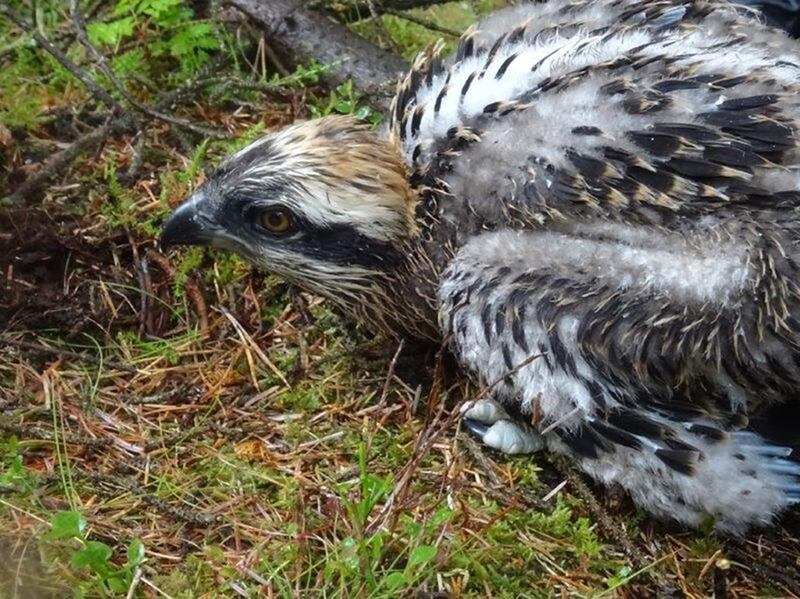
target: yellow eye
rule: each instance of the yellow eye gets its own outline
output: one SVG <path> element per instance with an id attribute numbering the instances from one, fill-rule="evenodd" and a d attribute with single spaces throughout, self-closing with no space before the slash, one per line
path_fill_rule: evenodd
<path id="1" fill-rule="evenodd" d="M 289 214 L 282 210 L 275 209 L 264 211 L 260 216 L 261 225 L 271 233 L 278 234 L 286 233 L 292 227 L 292 220 Z"/>

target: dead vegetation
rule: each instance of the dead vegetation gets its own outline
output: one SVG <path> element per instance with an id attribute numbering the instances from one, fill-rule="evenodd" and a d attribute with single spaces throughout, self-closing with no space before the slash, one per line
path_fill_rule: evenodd
<path id="1" fill-rule="evenodd" d="M 479 394 L 438 350 L 410 347 L 371 337 L 330 311 L 324 303 L 246 268 L 232 257 L 197 250 L 165 257 L 155 246 L 159 222 L 202 179 L 202 168 L 261 131 L 301 118 L 335 111 L 377 119 L 351 84 L 323 85 L 331 68 L 313 63 L 289 68 L 248 21 L 221 26 L 212 21 L 214 2 L 122 1 L 74 3 L 68 11 L 58 2 L 4 4 L 0 28 L 0 153 L 2 157 L 0 221 L 0 506 L 0 590 L 8 597 L 79 596 L 176 597 L 215 596 L 436 597 L 791 597 L 800 594 L 798 518 L 746 539 L 727 539 L 657 524 L 636 512 L 624 497 L 592 488 L 566 465 L 544 455 L 511 458 L 488 453 L 459 431 L 454 407 Z M 332 11 L 358 32 L 407 55 L 443 30 L 459 27 L 502 2 L 461 3 L 414 10 L 400 3 L 382 18 L 380 2 L 334 4 Z M 36 34 L 46 38 L 110 97 L 79 83 L 60 60 L 27 42 Z M 156 43 L 190 31 L 196 41 L 155 53 Z M 190 3 L 202 21 L 179 15 L 172 21 L 151 7 L 183 11 Z M 120 20 L 130 18 L 130 30 L 110 31 Z M 87 27 L 75 27 L 76 10 L 82 11 Z"/>

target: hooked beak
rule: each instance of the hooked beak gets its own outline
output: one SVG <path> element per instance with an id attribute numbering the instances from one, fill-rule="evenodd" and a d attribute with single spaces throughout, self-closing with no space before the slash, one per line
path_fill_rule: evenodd
<path id="1" fill-rule="evenodd" d="M 178 245 L 205 245 L 211 242 L 213 231 L 211 220 L 203 212 L 203 203 L 204 195 L 202 191 L 197 191 L 189 199 L 174 210 L 163 226 L 159 244 L 162 250 Z"/>

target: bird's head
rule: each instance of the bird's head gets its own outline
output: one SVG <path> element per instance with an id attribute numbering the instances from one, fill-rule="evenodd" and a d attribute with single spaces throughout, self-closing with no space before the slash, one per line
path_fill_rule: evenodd
<path id="1" fill-rule="evenodd" d="M 174 245 L 208 245 L 236 252 L 254 266 L 277 274 L 307 289 L 342 301 L 342 294 L 356 294 L 359 285 L 370 285 L 373 276 L 392 270 L 402 261 L 405 247 L 416 234 L 414 214 L 416 199 L 409 185 L 405 163 L 396 148 L 353 119 L 345 117 L 328 117 L 295 124 L 254 142 L 225 160 L 191 197 L 175 210 L 164 226 L 161 238 L 162 248 Z"/>

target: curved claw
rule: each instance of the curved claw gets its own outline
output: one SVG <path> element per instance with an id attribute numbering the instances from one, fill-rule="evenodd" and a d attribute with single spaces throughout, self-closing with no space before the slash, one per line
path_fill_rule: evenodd
<path id="1" fill-rule="evenodd" d="M 462 418 L 462 424 L 466 430 L 480 441 L 483 442 L 484 437 L 491 426 L 480 421 L 470 418 Z"/>

